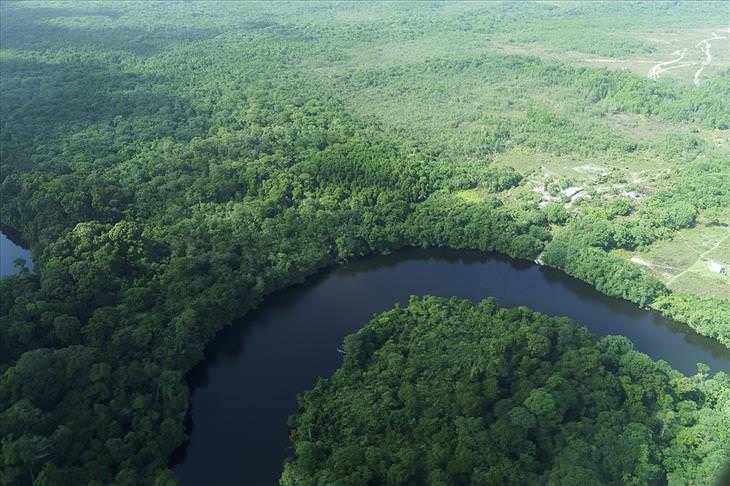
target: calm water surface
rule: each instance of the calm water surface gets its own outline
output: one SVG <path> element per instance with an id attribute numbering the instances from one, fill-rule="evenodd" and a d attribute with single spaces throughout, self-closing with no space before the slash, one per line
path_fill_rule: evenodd
<path id="1" fill-rule="evenodd" d="M 456 296 L 477 301 L 493 295 L 501 305 L 511 307 L 523 305 L 547 314 L 570 316 L 599 335 L 620 334 L 631 338 L 637 349 L 656 359 L 662 359 L 686 374 L 693 374 L 699 361 L 730 373 L 730 351 L 655 312 L 643 310 L 625 301 L 610 298 L 559 271 L 520 261 L 473 252 L 442 250 L 405 250 L 394 254 L 355 262 L 318 275 L 305 283 L 271 295 L 260 308 L 221 332 L 206 350 L 206 359 L 190 373 L 192 403 L 189 443 L 176 453 L 174 471 L 183 485 L 276 485 L 284 459 L 291 454 L 286 425 L 287 417 L 297 411 L 296 395 L 312 387 L 317 378 L 331 375 L 340 366 L 341 358 L 337 350 L 345 336 L 356 331 L 376 314 L 392 307 L 396 301 L 406 305 L 410 295 Z"/>
<path id="2" fill-rule="evenodd" d="M 4 228 L 0 232 L 0 276 L 13 275 L 18 273 L 18 270 L 14 263 L 17 258 L 23 258 L 26 262 L 26 266 L 31 270 L 33 265 L 30 251 L 20 246 L 10 229 Z M 8 236 L 6 232 L 16 241 L 12 241 Z"/>

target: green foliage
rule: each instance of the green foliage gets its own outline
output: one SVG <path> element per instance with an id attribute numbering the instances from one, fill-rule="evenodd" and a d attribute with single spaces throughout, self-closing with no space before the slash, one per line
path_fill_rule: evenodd
<path id="1" fill-rule="evenodd" d="M 645 199 L 638 208 L 628 198 L 615 198 L 600 200 L 601 204 L 588 207 L 573 221 L 569 224 L 563 235 L 585 246 L 592 246 L 608 250 L 620 248 L 631 249 L 647 246 L 657 241 L 671 239 L 679 229 L 693 227 L 701 211 L 718 211 L 730 205 L 730 181 L 726 176 L 730 166 L 730 160 L 719 157 L 713 157 L 686 162 L 677 168 L 678 175 L 672 185 L 658 191 Z"/>
<path id="2" fill-rule="evenodd" d="M 703 297 L 690 294 L 673 293 L 662 297 L 652 305 L 664 314 L 679 321 L 687 323 L 700 334 L 716 339 L 727 347 L 730 347 L 730 309 L 730 304 L 727 300 L 710 297 Z"/>
<path id="3" fill-rule="evenodd" d="M 546 206 L 546 217 L 548 222 L 552 224 L 563 224 L 568 220 L 570 215 L 563 205 L 555 203 L 551 203 Z"/>
<path id="4" fill-rule="evenodd" d="M 711 378 L 698 375 L 690 379 L 634 350 L 627 339 L 611 335 L 599 340 L 569 319 L 548 317 L 522 308 L 504 310 L 488 299 L 476 305 L 466 301 L 428 297 L 411 300 L 409 306 L 382 313 L 357 333 L 345 338 L 343 366 L 331 377 L 320 381 L 302 397 L 299 413 L 292 418 L 291 436 L 295 447 L 295 458 L 286 464 L 281 480 L 282 485 L 319 484 L 665 484 L 700 484 L 719 477 L 728 458 L 730 378 L 722 372 Z"/>
<path id="5" fill-rule="evenodd" d="M 617 110 L 718 129 L 728 125 L 727 72 L 697 87 L 653 83 L 630 73 L 594 69 L 482 49 L 485 43 L 511 36 L 534 38 L 542 21 L 562 27 L 542 40 L 555 49 L 575 49 L 574 26 L 589 27 L 596 13 L 621 18 L 611 5 L 485 4 L 303 4 L 125 3 L 0 2 L 0 158 L 2 165 L 0 220 L 21 232 L 33 249 L 36 270 L 0 281 L 0 392 L 1 482 L 12 484 L 171 484 L 168 457 L 184 440 L 183 420 L 189 397 L 183 376 L 202 356 L 205 345 L 222 326 L 256 306 L 266 294 L 301 280 L 326 265 L 408 245 L 475 248 L 533 259 L 547 246 L 545 259 L 609 293 L 647 304 L 666 292 L 653 280 L 602 251 L 646 245 L 690 224 L 699 214 L 728 207 L 727 160 L 718 157 L 693 160 L 705 147 L 693 138 L 667 139 L 658 154 L 667 159 L 682 154 L 681 177 L 636 208 L 619 203 L 574 219 L 561 205 L 539 209 L 536 202 L 518 199 L 525 175 L 491 163 L 494 155 L 513 147 L 526 147 L 556 155 L 619 157 L 650 148 L 608 127 L 603 118 Z M 457 427 L 463 443 L 457 457 L 429 477 L 435 484 L 452 474 L 464 475 L 479 453 L 479 425 L 465 419 Z M 694 22 L 707 11 L 683 4 L 678 6 L 631 4 L 631 23 L 654 21 L 657 12 L 676 22 Z M 589 52 L 618 55 L 650 49 L 643 40 L 614 38 L 585 45 Z M 412 58 L 387 61 L 395 47 L 445 38 L 448 50 L 434 53 L 420 44 Z M 520 428 L 533 429 L 530 409 L 550 401 L 538 395 L 512 413 Z M 410 476 L 415 458 L 406 451 L 388 479 L 397 483 Z M 486 200 L 470 205 L 452 194 L 468 187 L 491 192 Z M 551 242 L 550 224 L 560 224 L 576 238 Z M 384 56 L 368 64 L 359 59 L 374 44 Z M 575 479 L 589 481 L 594 471 L 576 468 Z M 342 456 L 379 453 L 360 449 L 342 449 Z M 465 391 L 464 410 L 479 402 Z M 466 35 L 477 35 L 478 47 L 460 40 Z M 545 424 L 560 419 L 546 407 Z M 643 462 L 635 474 L 654 474 Z M 494 467 L 507 475 L 507 463 Z M 640 427 L 630 437 L 643 437 Z"/>
<path id="6" fill-rule="evenodd" d="M 478 249 L 484 251 L 497 251 L 518 258 L 534 258 L 543 248 L 549 233 L 533 236 L 541 227 L 539 222 L 516 219 L 508 209 L 502 206 L 493 207 L 487 204 L 470 204 L 448 194 L 440 192 L 435 194 L 423 203 L 417 206 L 406 222 L 406 233 L 408 241 L 424 247 L 433 246 L 443 246 L 460 249 Z"/>
<path id="7" fill-rule="evenodd" d="M 622 259 L 609 255 L 605 251 L 578 243 L 568 235 L 569 229 L 565 229 L 546 248 L 541 258 L 548 265 L 560 268 L 570 275 L 585 281 L 607 295 L 626 299 L 643 306 L 650 304 L 660 297 L 668 293 L 666 287 L 654 277 L 647 274 Z"/>

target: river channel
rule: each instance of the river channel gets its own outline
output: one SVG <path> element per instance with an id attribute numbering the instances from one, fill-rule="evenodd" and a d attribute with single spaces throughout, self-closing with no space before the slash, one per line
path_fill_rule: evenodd
<path id="1" fill-rule="evenodd" d="M 221 332 L 206 349 L 206 359 L 191 371 L 188 378 L 192 388 L 192 407 L 188 425 L 190 441 L 175 454 L 173 470 L 183 485 L 276 485 L 284 459 L 291 454 L 286 425 L 287 417 L 297 411 L 296 395 L 312 387 L 318 377 L 330 376 L 341 364 L 341 356 L 337 350 L 345 336 L 356 331 L 376 314 L 393 307 L 396 302 L 406 304 L 410 295 L 456 296 L 476 301 L 492 295 L 503 307 L 525 306 L 545 314 L 567 316 L 576 320 L 598 335 L 618 334 L 626 336 L 634 342 L 636 348 L 655 359 L 663 359 L 685 374 L 695 374 L 697 362 L 707 363 L 714 371 L 730 371 L 730 352 L 715 341 L 703 337 L 653 311 L 641 309 L 629 302 L 608 297 L 560 271 L 527 262 L 477 252 L 411 249 L 350 263 L 321 273 L 300 284 L 270 295 L 260 307 Z"/>

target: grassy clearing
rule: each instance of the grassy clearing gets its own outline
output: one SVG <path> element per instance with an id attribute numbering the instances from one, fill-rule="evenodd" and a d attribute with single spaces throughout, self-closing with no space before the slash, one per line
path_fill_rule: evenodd
<path id="1" fill-rule="evenodd" d="M 694 269 L 683 274 L 669 285 L 672 290 L 684 293 L 718 297 L 726 299 L 730 298 L 730 281 L 727 276 L 721 276 L 709 272 L 704 265 L 702 268 Z"/>
<path id="2" fill-rule="evenodd" d="M 606 117 L 606 121 L 609 126 L 624 135 L 645 143 L 658 142 L 667 136 L 676 135 L 687 135 L 691 133 L 691 128 L 685 125 L 670 122 L 652 117 L 629 113 L 614 113 Z"/>
<path id="3" fill-rule="evenodd" d="M 587 157 L 582 157 L 576 154 L 569 154 L 560 156 L 535 150 L 518 147 L 496 155 L 493 160 L 495 165 L 512 166 L 525 177 L 521 185 L 537 192 L 542 192 L 546 185 L 555 184 L 561 187 L 580 187 L 584 189 L 583 197 L 589 199 L 598 195 L 606 197 L 629 197 L 638 201 L 655 192 L 666 183 L 665 176 L 671 172 L 672 162 L 656 156 L 649 150 L 637 153 Z"/>
<path id="4" fill-rule="evenodd" d="M 616 253 L 657 276 L 671 289 L 675 291 L 730 299 L 730 277 L 711 272 L 708 264 L 714 260 L 730 267 L 730 226 L 699 225 L 693 228 L 679 231 L 673 240 L 656 243 L 643 252 L 631 252 L 621 251 Z"/>
<path id="5" fill-rule="evenodd" d="M 486 190 L 479 188 L 474 189 L 464 190 L 454 193 L 454 196 L 468 203 L 473 204 L 483 203 L 488 193 Z"/>
<path id="6" fill-rule="evenodd" d="M 693 82 L 694 75 L 706 59 L 706 54 L 702 49 L 702 41 L 710 39 L 712 61 L 702 70 L 700 82 L 730 67 L 730 34 L 726 32 L 727 27 L 718 23 L 708 23 L 707 27 L 685 30 L 680 28 L 669 31 L 655 31 L 649 30 L 632 32 L 628 34 L 642 39 L 652 45 L 653 52 L 646 52 L 622 58 L 612 58 L 592 56 L 577 52 L 570 53 L 569 58 L 573 61 L 593 67 L 605 67 L 611 69 L 628 69 L 642 76 L 647 76 L 653 66 L 679 58 L 684 53 L 680 61 L 664 67 L 657 79 L 671 79 L 686 83 Z M 713 31 L 717 36 L 725 38 L 714 39 Z"/>

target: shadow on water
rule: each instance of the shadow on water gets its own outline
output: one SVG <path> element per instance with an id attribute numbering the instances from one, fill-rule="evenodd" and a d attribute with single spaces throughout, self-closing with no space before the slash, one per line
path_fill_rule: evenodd
<path id="1" fill-rule="evenodd" d="M 545 279 L 552 284 L 561 286 L 582 299 L 590 299 L 598 305 L 602 303 L 611 312 L 627 319 L 635 319 L 640 318 L 653 325 L 662 327 L 667 331 L 675 335 L 680 336 L 690 345 L 705 349 L 714 357 L 722 358 L 728 356 L 728 350 L 716 340 L 698 334 L 690 329 L 686 325 L 667 318 L 657 311 L 652 309 L 642 309 L 627 301 L 607 296 L 598 292 L 587 283 L 570 277 L 566 278 L 565 273 L 557 269 L 548 267 L 540 267 L 540 271 L 544 273 Z"/>
<path id="2" fill-rule="evenodd" d="M 286 424 L 288 416 L 297 411 L 296 396 L 314 385 L 318 377 L 329 376 L 340 366 L 342 356 L 336 351 L 345 336 L 357 331 L 375 314 L 393 307 L 396 302 L 406 305 L 410 295 L 456 296 L 476 301 L 492 295 L 502 306 L 513 307 L 523 305 L 550 315 L 565 315 L 578 321 L 598 335 L 621 334 L 632 340 L 636 348 L 655 359 L 663 359 L 685 374 L 696 373 L 696 362 L 705 362 L 714 370 L 730 371 L 730 351 L 653 311 L 643 310 L 626 301 L 610 298 L 559 271 L 504 257 L 477 252 L 442 249 L 407 249 L 391 254 L 352 262 L 321 272 L 305 282 L 271 294 L 261 306 L 219 333 L 206 349 L 206 358 L 187 376 L 193 393 L 188 420 L 189 442 L 175 453 L 173 469 L 182 484 L 276 484 L 284 460 L 291 453 Z"/>
<path id="3" fill-rule="evenodd" d="M 21 259 L 25 261 L 25 266 L 31 271 L 34 266 L 30 250 L 26 249 L 28 245 L 23 241 L 18 232 L 4 225 L 0 224 L 0 276 L 13 275 L 18 273 L 18 269 L 14 263 L 16 259 Z"/>

